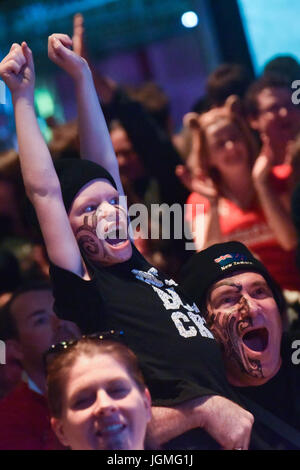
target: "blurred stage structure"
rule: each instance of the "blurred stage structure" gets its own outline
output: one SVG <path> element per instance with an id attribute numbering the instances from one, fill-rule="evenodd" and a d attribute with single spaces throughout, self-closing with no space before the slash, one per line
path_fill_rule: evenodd
<path id="1" fill-rule="evenodd" d="M 139 47 L 150 42 L 157 41 L 176 35 L 190 33 L 187 29 L 183 27 L 180 21 L 181 16 L 184 12 L 195 9 L 199 11 L 199 5 L 204 2 L 189 0 L 43 0 L 37 1 L 31 0 L 1 1 L 0 12 L 0 45 L 1 51 L 4 44 L 9 44 L 14 41 L 19 42 L 23 40 L 30 42 L 31 46 L 39 60 L 45 60 L 45 37 L 54 32 L 65 32 L 71 35 L 72 29 L 72 16 L 79 11 L 84 15 L 86 27 L 88 31 L 88 45 L 94 57 L 98 59 L 110 53 Z"/>

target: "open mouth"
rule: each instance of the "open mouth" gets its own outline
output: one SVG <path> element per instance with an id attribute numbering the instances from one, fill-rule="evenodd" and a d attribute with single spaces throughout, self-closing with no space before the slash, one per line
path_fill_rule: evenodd
<path id="1" fill-rule="evenodd" d="M 267 329 L 265 328 L 257 328 L 259 329 L 254 329 L 246 333 L 245 334 L 242 338 L 243 343 L 247 346 L 247 348 L 253 351 L 258 352 L 262 352 L 267 348 L 268 344 L 268 340 L 269 334 Z"/>
<path id="2" fill-rule="evenodd" d="M 106 437 L 111 436 L 117 434 L 121 432 L 125 429 L 125 425 L 120 423 L 115 423 L 101 428 L 101 429 L 96 432 L 96 436 L 99 437 Z"/>
<path id="3" fill-rule="evenodd" d="M 115 246 L 123 243 L 127 241 L 127 233 L 124 232 L 126 231 L 119 228 L 111 230 L 109 232 L 105 233 L 105 238 L 104 238 L 107 243 L 113 246 Z"/>

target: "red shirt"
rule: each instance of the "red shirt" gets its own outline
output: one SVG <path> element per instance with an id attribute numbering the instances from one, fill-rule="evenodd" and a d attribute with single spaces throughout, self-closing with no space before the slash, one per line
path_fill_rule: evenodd
<path id="1" fill-rule="evenodd" d="M 222 198 L 219 204 L 219 208 L 220 226 L 223 237 L 223 241 L 239 241 L 245 244 L 263 263 L 266 266 L 270 273 L 282 288 L 292 290 L 300 290 L 300 274 L 296 266 L 295 258 L 296 254 L 295 250 L 287 251 L 282 248 L 274 236 L 273 232 L 268 225 L 263 212 L 259 206 L 255 206 L 250 209 L 244 210 L 228 199 Z M 279 167 L 275 167 L 272 176 L 272 184 L 276 191 L 280 193 L 284 192 L 287 187 L 287 180 L 290 174 L 289 168 L 286 164 Z M 209 203 L 207 199 L 197 193 L 193 193 L 188 197 L 187 204 L 192 204 L 187 213 L 187 218 L 190 222 L 195 217 L 194 204 L 204 204 L 204 212 L 209 209 Z"/>
<path id="2" fill-rule="evenodd" d="M 21 382 L 10 394 L 0 401 L 0 450 L 60 450 L 65 449 L 59 442 L 51 428 L 47 401 L 45 397 L 31 390 L 25 382 Z"/>

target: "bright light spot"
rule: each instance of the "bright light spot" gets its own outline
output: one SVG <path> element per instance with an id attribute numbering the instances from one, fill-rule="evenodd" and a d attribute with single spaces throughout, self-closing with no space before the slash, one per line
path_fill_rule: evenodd
<path id="1" fill-rule="evenodd" d="M 192 11 L 188 11 L 183 14 L 181 18 L 182 25 L 187 28 L 192 28 L 198 25 L 198 17 L 196 13 Z"/>
<path id="2" fill-rule="evenodd" d="M 35 91 L 35 102 L 40 116 L 46 119 L 54 114 L 54 100 L 52 95 L 49 90 L 48 90 L 44 88 L 37 88 Z"/>
<path id="3" fill-rule="evenodd" d="M 51 140 L 53 135 L 52 130 L 48 127 L 46 122 L 43 118 L 39 117 L 38 116 L 37 120 L 42 134 L 47 143 Z"/>

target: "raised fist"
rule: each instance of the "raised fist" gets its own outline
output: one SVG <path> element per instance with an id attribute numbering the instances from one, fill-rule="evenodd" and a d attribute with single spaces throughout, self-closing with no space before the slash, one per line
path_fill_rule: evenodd
<path id="1" fill-rule="evenodd" d="M 17 93 L 25 94 L 29 93 L 33 95 L 35 78 L 33 58 L 32 53 L 25 41 L 20 45 L 14 42 L 7 56 L 2 61 L 0 64 L 0 75 L 1 77 L 8 87 L 13 95 Z"/>
<path id="2" fill-rule="evenodd" d="M 48 41 L 48 56 L 50 60 L 51 60 L 64 70 L 76 80 L 76 79 L 81 77 L 85 70 L 88 70 L 88 66 L 86 60 L 78 55 L 71 49 L 73 44 L 72 39 L 68 35 L 64 34 L 56 33 L 49 36 Z"/>

